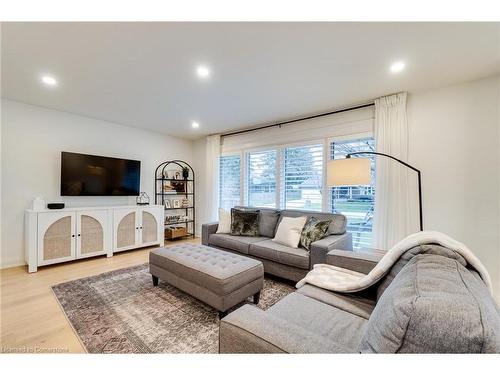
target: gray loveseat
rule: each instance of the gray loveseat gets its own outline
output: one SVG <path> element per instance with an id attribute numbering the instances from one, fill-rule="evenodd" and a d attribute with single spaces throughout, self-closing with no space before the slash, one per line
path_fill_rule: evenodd
<path id="1" fill-rule="evenodd" d="M 260 212 L 259 228 L 260 236 L 256 237 L 235 236 L 228 234 L 217 234 L 218 223 L 202 224 L 202 244 L 209 246 L 242 254 L 262 261 L 265 272 L 294 281 L 301 280 L 316 263 L 325 263 L 327 253 L 333 249 L 352 250 L 352 237 L 350 233 L 346 233 L 346 217 L 340 214 L 324 213 L 307 211 L 264 209 L 259 208 Z M 293 248 L 273 242 L 272 239 L 282 217 L 298 217 L 301 216 L 313 216 L 319 219 L 333 219 L 328 229 L 327 236 L 320 240 L 312 243 L 310 252 L 303 248 Z M 240 208 L 250 208 L 248 207 L 236 207 Z"/>
<path id="2" fill-rule="evenodd" d="M 221 353 L 437 353 L 500 353 L 500 312 L 485 285 L 476 272 L 468 268 L 463 258 L 447 249 L 437 245 L 423 245 L 419 250 L 422 254 L 401 258 L 383 279 L 362 294 L 338 294 L 307 284 L 265 311 L 253 305 L 244 305 L 221 320 L 220 327 L 219 345 Z M 351 256 L 353 252 L 331 251 L 326 262 L 365 273 L 376 264 L 377 260 Z"/>

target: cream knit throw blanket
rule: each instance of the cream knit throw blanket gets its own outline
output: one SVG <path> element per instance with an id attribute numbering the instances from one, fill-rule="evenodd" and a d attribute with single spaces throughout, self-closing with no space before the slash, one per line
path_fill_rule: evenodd
<path id="1" fill-rule="evenodd" d="M 316 264 L 312 270 L 301 280 L 296 284 L 297 289 L 307 283 L 329 290 L 337 292 L 355 292 L 363 290 L 374 284 L 385 276 L 400 257 L 407 251 L 419 245 L 434 244 L 440 245 L 456 252 L 462 256 L 479 274 L 491 293 L 492 289 L 490 277 L 486 269 L 480 261 L 465 245 L 442 233 L 435 231 L 423 231 L 411 235 L 402 240 L 389 250 L 379 262 L 367 275 L 353 271 L 326 264 Z"/>

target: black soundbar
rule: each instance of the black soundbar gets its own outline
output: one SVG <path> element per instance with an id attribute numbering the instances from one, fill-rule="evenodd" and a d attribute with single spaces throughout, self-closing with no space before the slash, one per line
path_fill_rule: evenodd
<path id="1" fill-rule="evenodd" d="M 47 206 L 48 209 L 63 209 L 65 206 L 65 204 L 63 203 L 48 203 Z"/>

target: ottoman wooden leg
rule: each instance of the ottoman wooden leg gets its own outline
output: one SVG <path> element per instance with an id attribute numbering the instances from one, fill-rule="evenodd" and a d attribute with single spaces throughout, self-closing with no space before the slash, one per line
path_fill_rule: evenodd
<path id="1" fill-rule="evenodd" d="M 153 275 L 152 276 L 153 285 L 155 286 L 158 286 L 159 281 L 158 277 L 157 277 Z"/>
<path id="2" fill-rule="evenodd" d="M 256 306 L 259 302 L 260 298 L 260 291 L 256 293 L 253 296 L 254 304 L 256 304 Z"/>

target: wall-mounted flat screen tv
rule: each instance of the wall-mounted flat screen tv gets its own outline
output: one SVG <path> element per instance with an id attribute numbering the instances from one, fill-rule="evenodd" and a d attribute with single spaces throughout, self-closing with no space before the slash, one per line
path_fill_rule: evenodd
<path id="1" fill-rule="evenodd" d="M 140 185 L 140 173 L 141 163 L 140 161 L 90 155 L 67 152 L 62 152 L 61 157 L 61 196 L 135 196 L 139 195 Z"/>

